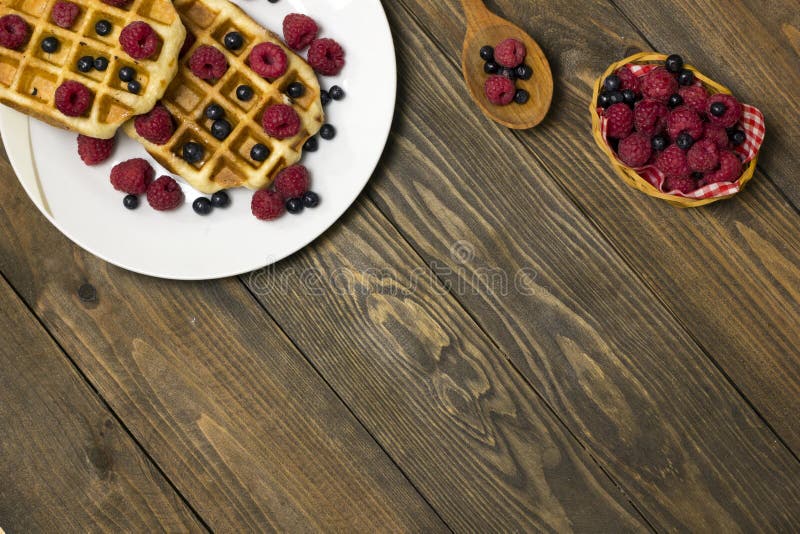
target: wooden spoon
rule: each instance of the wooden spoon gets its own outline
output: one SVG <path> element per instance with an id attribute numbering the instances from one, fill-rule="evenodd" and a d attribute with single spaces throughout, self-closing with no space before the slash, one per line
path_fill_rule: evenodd
<path id="1" fill-rule="evenodd" d="M 462 53 L 462 69 L 465 81 L 473 100 L 487 117 L 507 127 L 514 129 L 528 129 L 540 123 L 545 116 L 550 106 L 553 90 L 553 80 L 548 61 L 537 42 L 520 28 L 506 20 L 491 13 L 485 6 L 482 0 L 461 0 L 467 21 L 466 33 Z M 529 91 L 530 97 L 527 103 L 521 105 L 514 102 L 505 106 L 500 106 L 490 103 L 485 95 L 484 86 L 487 75 L 483 69 L 485 61 L 479 55 L 481 47 L 485 45 L 494 46 L 509 37 L 517 39 L 526 45 L 527 53 L 525 63 L 533 69 L 533 76 L 528 80 L 516 80 L 516 87 Z"/>

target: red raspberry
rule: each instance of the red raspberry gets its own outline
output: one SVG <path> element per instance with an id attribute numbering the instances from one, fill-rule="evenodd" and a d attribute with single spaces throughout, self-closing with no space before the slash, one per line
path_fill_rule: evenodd
<path id="1" fill-rule="evenodd" d="M 716 146 L 721 149 L 727 148 L 729 141 L 728 136 L 725 129 L 720 126 L 718 126 L 708 123 L 704 124 L 704 130 L 703 139 L 708 139 L 713 140 Z"/>
<path id="2" fill-rule="evenodd" d="M 80 12 L 80 8 L 77 4 L 63 0 L 58 0 L 54 5 L 51 14 L 52 21 L 58 26 L 64 28 L 70 28 L 74 23 Z"/>
<path id="3" fill-rule="evenodd" d="M 651 99 L 645 99 L 636 104 L 634 112 L 634 126 L 637 131 L 646 135 L 654 136 L 662 132 L 666 126 L 666 119 L 669 111 L 667 105 L 657 100 Z"/>
<path id="4" fill-rule="evenodd" d="M 491 103 L 497 105 L 508 105 L 514 98 L 516 89 L 513 81 L 503 76 L 493 75 L 486 79 L 484 87 L 486 96 Z"/>
<path id="5" fill-rule="evenodd" d="M 147 200 L 151 207 L 156 210 L 161 211 L 171 210 L 176 208 L 182 204 L 184 198 L 182 190 L 176 181 L 171 176 L 161 176 L 147 187 Z"/>
<path id="6" fill-rule="evenodd" d="M 315 21 L 311 18 L 301 14 L 293 13 L 286 16 L 283 21 L 283 30 L 284 40 L 289 47 L 295 50 L 300 50 L 306 47 L 316 38 L 319 28 Z"/>
<path id="7" fill-rule="evenodd" d="M 145 193 L 153 179 L 155 173 L 150 164 L 145 160 L 141 158 L 134 158 L 122 162 L 114 166 L 111 171 L 110 178 L 112 184 L 115 189 L 124 193 L 137 195 Z"/>
<path id="8" fill-rule="evenodd" d="M 739 179 L 742 172 L 742 164 L 737 154 L 730 151 L 724 150 L 719 153 L 719 169 L 715 171 L 705 174 L 704 179 L 707 184 L 723 182 L 734 182 Z"/>
<path id="9" fill-rule="evenodd" d="M 665 180 L 663 188 L 665 192 L 679 191 L 680 192 L 686 194 L 693 192 L 698 188 L 698 183 L 692 178 L 688 176 L 667 176 Z"/>
<path id="10" fill-rule="evenodd" d="M 308 170 L 304 166 L 297 164 L 288 167 L 284 169 L 276 176 L 274 184 L 275 190 L 282 195 L 284 199 L 295 198 L 301 197 L 308 190 L 309 182 L 309 175 Z"/>
<path id="11" fill-rule="evenodd" d="M 608 137 L 621 139 L 627 137 L 631 132 L 633 128 L 633 112 L 625 103 L 617 103 L 606 109 L 604 115 L 607 119 L 606 133 Z"/>
<path id="12" fill-rule="evenodd" d="M 666 103 L 670 96 L 678 91 L 678 83 L 674 77 L 664 67 L 657 67 L 649 72 L 643 77 L 642 84 L 642 93 L 647 98 L 652 98 Z"/>
<path id="13" fill-rule="evenodd" d="M 628 67 L 620 67 L 615 73 L 616 76 L 620 78 L 621 82 L 620 90 L 625 90 L 629 89 L 634 91 L 635 94 L 641 94 L 640 80 Z"/>
<path id="14" fill-rule="evenodd" d="M 131 1 L 132 0 L 100 0 L 104 3 L 118 8 L 123 8 L 127 6 Z"/>
<path id="15" fill-rule="evenodd" d="M 308 62 L 314 69 L 319 74 L 331 76 L 338 74 L 345 64 L 345 53 L 341 46 L 332 39 L 323 38 L 312 41 L 308 51 Z"/>
<path id="16" fill-rule="evenodd" d="M 148 58 L 154 55 L 160 46 L 161 40 L 159 36 L 150 25 L 142 21 L 136 21 L 127 25 L 121 32 L 119 37 L 119 41 L 124 51 L 131 57 L 138 60 Z"/>
<path id="17" fill-rule="evenodd" d="M 224 75 L 228 68 L 228 63 L 226 57 L 221 51 L 214 47 L 209 45 L 201 45 L 193 53 L 189 61 L 189 65 L 191 72 L 203 80 L 214 80 L 218 79 Z"/>
<path id="18" fill-rule="evenodd" d="M 689 176 L 691 172 L 687 162 L 686 153 L 675 144 L 669 146 L 659 154 L 656 160 L 656 167 L 667 175 L 682 177 Z"/>
<path id="19" fill-rule="evenodd" d="M 526 55 L 526 48 L 524 44 L 518 40 L 511 38 L 507 38 L 501 42 L 495 47 L 494 52 L 495 62 L 504 67 L 511 68 L 515 68 L 524 62 Z"/>
<path id="20" fill-rule="evenodd" d="M 291 137 L 297 134 L 300 129 L 300 119 L 296 112 L 291 106 L 284 104 L 275 104 L 266 109 L 262 117 L 262 126 L 267 134 L 277 139 L 283 139 Z"/>
<path id="21" fill-rule="evenodd" d="M 649 161 L 652 151 L 651 143 L 649 137 L 640 133 L 634 133 L 620 141 L 618 149 L 619 158 L 627 165 L 634 168 L 643 166 Z"/>
<path id="22" fill-rule="evenodd" d="M 678 94 L 683 98 L 683 104 L 689 107 L 701 116 L 705 115 L 706 109 L 706 103 L 708 95 L 704 87 L 697 85 L 682 87 L 678 90 Z"/>
<path id="23" fill-rule="evenodd" d="M 248 57 L 248 62 L 252 70 L 261 77 L 273 79 L 280 77 L 286 72 L 288 64 L 288 59 L 284 50 L 279 46 L 273 43 L 260 43 L 253 48 Z"/>
<path id="24" fill-rule="evenodd" d="M 281 216 L 285 210 L 284 200 L 281 194 L 272 190 L 259 190 L 253 196 L 251 202 L 251 210 L 254 216 L 260 220 L 273 220 Z"/>
<path id="25" fill-rule="evenodd" d="M 667 132 L 671 140 L 675 140 L 681 133 L 686 132 L 690 134 L 693 140 L 697 140 L 701 138 L 703 134 L 704 126 L 700 116 L 693 110 L 687 106 L 680 106 L 669 113 L 667 120 Z"/>
<path id="26" fill-rule="evenodd" d="M 100 139 L 94 138 L 80 134 L 77 138 L 78 153 L 82 161 L 87 165 L 94 165 L 103 162 L 109 158 L 115 145 L 115 138 L 105 139 Z"/>
<path id="27" fill-rule="evenodd" d="M 90 108 L 93 97 L 92 92 L 84 85 L 78 81 L 66 80 L 55 90 L 55 105 L 64 115 L 76 117 L 82 115 Z"/>
<path id="28" fill-rule="evenodd" d="M 185 38 L 179 53 L 179 57 L 183 57 L 194 44 L 196 42 L 196 38 L 194 34 L 187 30 Z"/>
<path id="29" fill-rule="evenodd" d="M 706 115 L 710 123 L 726 128 L 730 128 L 737 124 L 742 116 L 743 110 L 742 106 L 734 96 L 722 94 L 715 94 L 707 99 Z M 718 102 L 725 106 L 724 114 L 718 117 L 711 114 L 711 106 Z"/>
<path id="30" fill-rule="evenodd" d="M 719 163 L 719 151 L 713 139 L 703 139 L 694 143 L 687 152 L 687 163 L 692 171 L 701 172 L 707 172 L 716 169 Z"/>
<path id="31" fill-rule="evenodd" d="M 169 111 L 161 104 L 157 104 L 151 111 L 143 115 L 137 116 L 134 121 L 135 130 L 143 138 L 157 145 L 163 145 L 169 140 L 174 132 L 174 126 L 172 117 Z"/>
<path id="32" fill-rule="evenodd" d="M 17 50 L 23 47 L 27 42 L 30 36 L 30 28 L 27 22 L 20 16 L 13 14 L 10 14 L 0 17 L 0 46 L 13 50 Z"/>

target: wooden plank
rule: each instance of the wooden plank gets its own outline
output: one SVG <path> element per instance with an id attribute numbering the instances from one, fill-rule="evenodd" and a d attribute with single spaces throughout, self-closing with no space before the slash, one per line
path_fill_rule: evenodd
<path id="1" fill-rule="evenodd" d="M 800 340 L 800 304 L 796 290 L 800 272 L 800 238 L 795 230 L 798 224 L 797 212 L 778 189 L 760 174 L 738 198 L 696 210 L 677 210 L 625 187 L 592 141 L 587 108 L 594 77 L 601 73 L 610 61 L 646 47 L 634 28 L 604 3 L 561 2 L 549 7 L 505 0 L 495 2 L 501 14 L 524 23 L 544 45 L 560 83 L 551 113 L 539 128 L 517 135 L 491 127 L 492 135 L 505 139 L 512 135 L 529 150 L 514 156 L 534 162 L 548 173 L 541 180 L 554 180 L 592 221 L 658 297 L 797 454 L 800 449 L 800 427 L 795 416 L 800 410 L 800 362 L 796 356 Z M 464 20 L 453 6 L 409 1 L 405 2 L 441 48 L 452 54 L 442 76 L 454 77 Z M 515 229 L 538 215 L 536 204 L 528 201 L 540 194 L 533 183 L 517 181 L 517 163 L 502 173 L 510 179 L 492 185 L 490 192 L 514 191 L 515 198 L 526 201 L 512 211 L 522 212 L 510 226 Z M 380 194 L 379 204 L 392 212 L 405 213 L 407 193 L 394 189 L 407 184 L 392 181 Z M 460 184 L 462 190 L 485 190 L 480 179 Z M 399 224 L 411 234 L 418 221 Z M 498 304 L 491 298 L 480 305 L 495 309 Z M 422 248 L 435 258 L 436 245 Z M 509 211 L 508 201 L 492 209 Z M 489 157 L 507 161 L 506 153 Z M 440 199 L 448 207 L 453 199 Z"/>
<path id="2" fill-rule="evenodd" d="M 55 532 L 126 531 L 203 532 L 203 528 L 189 509 L 75 370 L 69 361 L 13 292 L 4 279 L 0 278 L 0 423 L 0 527 L 9 532 Z"/>
<path id="3" fill-rule="evenodd" d="M 444 531 L 446 527 L 338 398 L 261 309 L 237 279 L 198 283 L 183 283 L 147 278 L 115 268 L 75 247 L 34 210 L 3 158 L 0 162 L 0 187 L 4 200 L 0 214 L 0 269 L 172 482 L 213 530 L 230 531 L 298 530 L 407 531 Z M 77 290 L 88 283 L 93 288 L 94 298 L 80 300 Z"/>

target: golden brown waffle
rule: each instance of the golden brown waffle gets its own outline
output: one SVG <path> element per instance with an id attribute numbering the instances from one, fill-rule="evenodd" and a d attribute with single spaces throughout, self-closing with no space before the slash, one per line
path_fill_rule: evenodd
<path id="1" fill-rule="evenodd" d="M 129 117 L 149 111 L 163 94 L 177 69 L 177 57 L 185 36 L 185 31 L 170 0 L 134 0 L 125 8 L 118 8 L 93 0 L 70 0 L 80 6 L 81 12 L 70 29 L 60 28 L 49 19 L 55 0 L 0 0 L 0 15 L 16 14 L 24 18 L 31 28 L 31 36 L 24 48 L 18 51 L 0 47 L 0 102 L 56 126 L 99 138 L 110 138 Z M 156 58 L 134 61 L 119 45 L 119 34 L 128 23 L 139 20 L 146 22 L 158 33 L 163 42 Z M 64 80 L 75 80 L 87 86 L 94 94 L 91 108 L 83 117 L 70 117 L 61 113 L 55 106 L 54 93 Z M 76 65 L 79 58 L 86 55 L 106 57 L 110 66 L 104 71 L 92 70 L 87 73 L 80 72 Z M 126 66 L 135 68 L 142 90 L 137 94 L 130 93 L 118 76 L 119 69 Z M 58 50 L 50 55 L 40 47 L 43 38 L 55 36 L 61 42 Z M 112 31 L 106 36 L 97 35 L 94 23 L 102 19 L 112 22 Z"/>
<path id="2" fill-rule="evenodd" d="M 165 145 L 156 145 L 137 135 L 132 121 L 125 125 L 125 132 L 143 144 L 149 153 L 165 167 L 203 193 L 212 193 L 222 189 L 244 186 L 253 189 L 267 188 L 280 170 L 298 161 L 305 141 L 320 129 L 324 116 L 321 103 L 319 82 L 311 67 L 270 32 L 260 26 L 239 8 L 226 0 L 176 0 L 175 5 L 188 31 L 196 37 L 196 42 L 182 58 L 177 75 L 162 99 L 162 103 L 175 118 L 176 131 Z M 285 75 L 271 82 L 258 76 L 245 62 L 253 46 L 264 42 L 272 42 L 282 47 L 287 54 L 288 67 Z M 291 104 L 301 119 L 300 133 L 283 141 L 270 137 L 262 128 L 261 119 L 264 109 L 276 103 Z M 229 66 L 225 74 L 215 82 L 204 81 L 192 73 L 188 64 L 194 50 L 200 45 L 211 45 L 225 54 Z M 225 109 L 225 117 L 233 127 L 231 134 L 222 142 L 210 135 L 211 121 L 204 116 L 204 109 L 213 102 Z M 182 158 L 182 146 L 189 141 L 200 143 L 205 149 L 204 159 L 192 165 Z M 237 51 L 227 50 L 223 43 L 224 35 L 231 31 L 238 31 L 244 39 L 244 45 Z M 259 162 L 250 158 L 250 151 L 255 143 L 263 143 L 271 153 L 265 161 Z M 305 87 L 305 94 L 297 99 L 289 99 L 284 93 L 289 84 L 300 81 Z M 248 102 L 236 99 L 236 88 L 243 83 L 252 87 L 256 95 Z"/>

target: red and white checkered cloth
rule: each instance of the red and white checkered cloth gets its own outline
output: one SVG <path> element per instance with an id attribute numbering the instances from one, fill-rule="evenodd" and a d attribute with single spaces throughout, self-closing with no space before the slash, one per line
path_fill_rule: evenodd
<path id="1" fill-rule="evenodd" d="M 743 113 L 741 124 L 746 136 L 746 141 L 733 150 L 742 157 L 745 166 L 756 157 L 765 136 L 765 124 L 763 114 L 756 108 L 743 103 Z M 690 193 L 686 194 L 676 191 L 666 191 L 672 195 L 698 199 L 712 198 L 729 195 L 739 192 L 740 188 L 738 181 L 733 183 L 715 183 L 704 186 Z M 636 169 L 637 173 L 660 191 L 663 191 L 662 187 L 666 176 L 652 164 Z M 627 67 L 639 78 L 657 66 L 653 64 L 628 64 Z M 600 125 L 602 137 L 608 142 L 606 135 L 607 120 L 602 115 L 602 109 L 598 107 L 597 111 L 600 116 Z M 694 85 L 703 85 L 698 80 Z M 614 152 L 609 145 L 612 153 Z"/>

